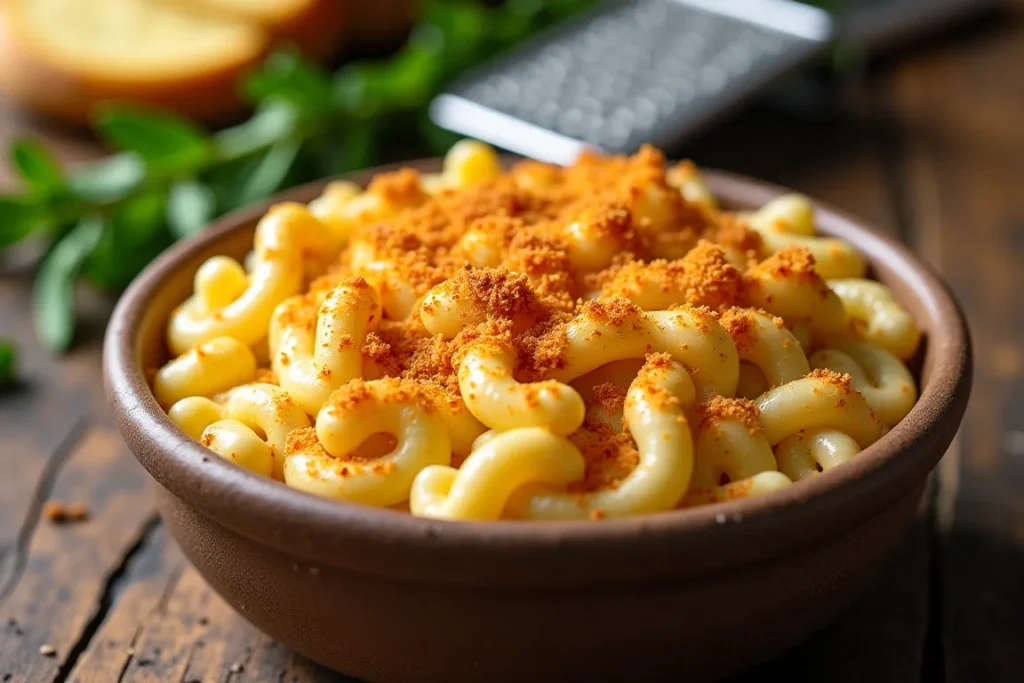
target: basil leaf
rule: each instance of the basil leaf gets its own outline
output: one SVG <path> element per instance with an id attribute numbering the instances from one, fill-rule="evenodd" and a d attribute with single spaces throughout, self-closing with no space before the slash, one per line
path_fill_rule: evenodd
<path id="1" fill-rule="evenodd" d="M 33 294 L 36 332 L 43 346 L 53 351 L 65 351 L 72 341 L 75 322 L 75 281 L 83 264 L 100 241 L 104 231 L 104 220 L 96 216 L 86 216 L 55 245 L 43 262 L 35 281 Z"/>
<path id="2" fill-rule="evenodd" d="M 216 215 L 216 198 L 212 190 L 207 186 L 195 180 L 185 180 L 172 185 L 167 206 L 167 221 L 174 238 L 181 239 L 191 237 L 201 232 Z"/>
<path id="3" fill-rule="evenodd" d="M 70 190 L 76 195 L 88 201 L 100 203 L 115 201 L 126 197 L 145 181 L 145 167 L 140 158 L 133 154 L 119 154 L 110 157 L 101 162 L 84 167 L 76 171 L 70 180 Z"/>
<path id="4" fill-rule="evenodd" d="M 16 364 L 17 358 L 16 349 L 13 343 L 7 340 L 0 340 L 0 386 L 7 384 L 13 383 L 16 377 Z"/>
<path id="5" fill-rule="evenodd" d="M 239 205 L 243 206 L 264 198 L 278 190 L 283 184 L 294 164 L 301 146 L 300 141 L 293 139 L 285 139 L 274 144 L 262 159 L 242 188 L 239 199 Z"/>
<path id="6" fill-rule="evenodd" d="M 40 226 L 47 222 L 46 212 L 37 205 L 23 199 L 15 197 L 0 197 L 0 248 L 19 242 Z"/>
<path id="7" fill-rule="evenodd" d="M 14 141 L 10 149 L 11 163 L 29 188 L 39 194 L 50 194 L 60 189 L 64 184 L 64 175 L 62 169 L 48 149 L 37 141 L 26 138 L 22 138 Z"/>
<path id="8" fill-rule="evenodd" d="M 149 166 L 162 169 L 188 169 L 204 160 L 210 149 L 209 141 L 203 132 L 184 119 L 168 114 L 131 108 L 105 108 L 95 117 L 94 126 L 101 137 L 109 144 L 119 149 L 137 154 Z"/>

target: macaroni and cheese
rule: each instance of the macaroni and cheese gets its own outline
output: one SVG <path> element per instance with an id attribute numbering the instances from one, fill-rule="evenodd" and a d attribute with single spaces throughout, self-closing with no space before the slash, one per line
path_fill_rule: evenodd
<path id="1" fill-rule="evenodd" d="M 584 156 L 569 169 L 526 161 L 505 172 L 491 148 L 465 140 L 448 153 L 441 174 L 427 175 L 408 169 L 378 175 L 365 190 L 349 182 L 334 182 L 311 204 L 284 203 L 272 208 L 256 227 L 253 250 L 243 262 L 217 255 L 197 270 L 193 295 L 173 312 L 166 338 L 174 358 L 154 374 L 153 393 L 182 431 L 241 467 L 317 495 L 429 517 L 462 520 L 574 520 L 652 513 L 765 493 L 840 465 L 880 438 L 914 407 L 917 389 L 905 361 L 915 353 L 921 335 L 913 319 L 884 285 L 866 278 L 864 257 L 841 239 L 816 235 L 813 205 L 800 194 L 781 196 L 752 213 L 721 209 L 695 166 L 687 162 L 669 167 L 659 152 L 647 146 L 631 157 Z"/>

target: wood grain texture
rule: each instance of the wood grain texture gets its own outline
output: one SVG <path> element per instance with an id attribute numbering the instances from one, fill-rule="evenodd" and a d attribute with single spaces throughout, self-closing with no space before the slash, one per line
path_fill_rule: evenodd
<path id="1" fill-rule="evenodd" d="M 1024 284 L 1024 138 L 1024 83 L 1019 68 L 1024 62 L 1024 39 L 1019 25 L 997 26 L 954 50 L 936 50 L 895 71 L 891 82 L 889 107 L 904 128 L 906 144 L 902 168 L 914 238 L 920 252 L 946 275 L 966 311 L 975 344 L 976 369 L 974 390 L 956 448 L 941 469 L 937 537 L 937 652 L 945 680 L 952 682 L 1024 680 L 1024 651 L 1020 646 L 1024 625 L 1024 514 L 1024 311 L 1020 297 Z"/>
<path id="2" fill-rule="evenodd" d="M 82 647 L 89 645 L 94 618 L 102 618 L 113 599 L 112 587 L 155 521 L 142 469 L 131 459 L 113 426 L 99 424 L 89 429 L 69 456 L 54 483 L 52 494 L 59 499 L 81 501 L 90 508 L 89 521 L 61 526 L 45 521 L 38 522 L 25 551 L 23 568 L 0 603 L 0 624 L 6 625 L 0 636 L 0 678 L 10 673 L 12 681 L 59 680 L 62 669 L 77 657 Z M 55 656 L 39 656 L 42 646 L 54 647 Z"/>
<path id="3" fill-rule="evenodd" d="M 844 617 L 789 653 L 732 681 L 980 682 L 1024 680 L 1024 503 L 1024 309 L 1019 300 L 1024 283 L 1024 107 L 1024 15 L 909 54 L 844 93 L 845 118 L 803 124 L 757 109 L 732 118 L 685 150 L 699 162 L 758 176 L 810 193 L 911 242 L 947 275 L 969 314 L 978 360 L 974 398 L 957 443 L 942 465 L 932 505 L 870 592 Z M 0 400 L 0 682 L 216 681 L 349 682 L 268 640 L 229 608 L 196 574 L 152 515 L 147 478 L 121 444 L 110 423 L 99 382 L 99 336 L 112 300 L 82 292 L 84 329 L 71 356 L 58 361 L 37 349 L 31 328 L 27 273 L 31 250 L 0 259 L 0 330 L 20 345 L 24 384 Z M 28 130 L 57 143 L 59 157 L 73 162 L 98 153 L 93 143 L 0 109 L 0 145 Z M 86 523 L 58 527 L 38 517 L 42 502 L 49 498 L 86 502 L 93 515 Z M 44 643 L 55 647 L 53 658 L 38 653 Z"/>

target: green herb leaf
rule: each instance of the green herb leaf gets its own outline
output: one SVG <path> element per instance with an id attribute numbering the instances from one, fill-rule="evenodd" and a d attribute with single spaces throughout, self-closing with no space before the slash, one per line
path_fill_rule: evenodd
<path id="1" fill-rule="evenodd" d="M 377 141 L 380 137 L 373 122 L 354 122 L 344 129 L 324 135 L 321 139 L 321 144 L 306 146 L 303 150 L 303 156 L 310 164 L 309 172 L 313 177 L 322 178 L 333 176 L 372 165 L 377 157 Z"/>
<path id="2" fill-rule="evenodd" d="M 116 291 L 126 286 L 144 266 L 172 242 L 166 223 L 168 197 L 166 191 L 150 190 L 142 194 L 136 195 L 122 203 L 110 217 L 102 237 L 91 253 L 85 265 L 84 273 L 90 282 L 104 289 Z"/>
<path id="3" fill-rule="evenodd" d="M 70 180 L 71 191 L 79 197 L 89 202 L 102 203 L 118 201 L 129 195 L 144 183 L 146 176 L 146 168 L 140 158 L 133 154 L 119 154 L 110 157 L 101 162 L 79 169 Z"/>
<path id="4" fill-rule="evenodd" d="M 59 352 L 67 349 L 73 337 L 75 318 L 74 284 L 81 267 L 98 243 L 104 231 L 104 220 L 96 216 L 87 216 L 57 243 L 43 262 L 35 281 L 34 295 L 35 322 L 37 335 L 44 346 L 53 351 Z"/>
<path id="5" fill-rule="evenodd" d="M 5 340 L 0 340 L 0 386 L 14 382 L 16 378 L 16 370 L 17 356 L 16 349 L 12 341 Z"/>
<path id="6" fill-rule="evenodd" d="M 25 199 L 14 197 L 0 197 L 0 248 L 19 242 L 47 221 L 47 214 L 41 207 Z"/>
<path id="7" fill-rule="evenodd" d="M 62 169 L 53 156 L 45 146 L 34 140 L 26 138 L 21 138 L 14 141 L 10 149 L 11 163 L 29 188 L 37 194 L 48 194 L 59 190 L 64 184 L 64 175 Z"/>
<path id="8" fill-rule="evenodd" d="M 297 157 L 302 144 L 296 139 L 285 139 L 274 144 L 260 162 L 243 187 L 239 200 L 240 205 L 245 205 L 266 197 L 281 188 Z"/>
<path id="9" fill-rule="evenodd" d="M 202 231 L 216 215 L 216 197 L 213 191 L 207 186 L 197 181 L 189 179 L 177 183 L 172 186 L 167 207 L 167 220 L 172 233 L 175 238 L 182 239 L 194 236 Z"/>
<path id="10" fill-rule="evenodd" d="M 200 130 L 182 118 L 163 113 L 131 108 L 108 108 L 100 111 L 94 122 L 97 131 L 106 142 L 122 150 L 135 153 L 150 167 L 164 169 L 188 169 L 203 162 L 210 150 L 207 138 Z"/>
<path id="11" fill-rule="evenodd" d="M 272 100 L 281 100 L 292 104 L 299 113 L 308 117 L 315 117 L 322 114 L 329 109 L 331 101 L 331 83 L 329 75 L 294 51 L 273 53 L 266 61 L 261 69 L 251 74 L 243 81 L 242 88 L 245 95 L 255 103 L 263 103 Z"/>
<path id="12" fill-rule="evenodd" d="M 112 224 L 123 246 L 130 249 L 143 245 L 154 239 L 164 226 L 168 202 L 167 192 L 154 190 L 134 197 L 122 204 L 112 217 Z"/>
<path id="13" fill-rule="evenodd" d="M 214 144 L 220 157 L 233 160 L 262 151 L 281 138 L 289 136 L 295 132 L 298 119 L 298 115 L 293 105 L 283 101 L 270 101 L 260 107 L 251 119 L 239 125 L 224 129 L 215 135 Z"/>

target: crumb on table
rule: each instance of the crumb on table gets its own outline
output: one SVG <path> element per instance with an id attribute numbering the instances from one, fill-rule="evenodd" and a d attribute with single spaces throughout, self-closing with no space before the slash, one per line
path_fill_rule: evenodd
<path id="1" fill-rule="evenodd" d="M 80 522 L 87 520 L 89 516 L 89 510 L 87 506 L 81 503 L 66 503 L 56 500 L 48 500 L 43 507 L 43 516 L 49 521 L 55 524 L 60 524 Z"/>

